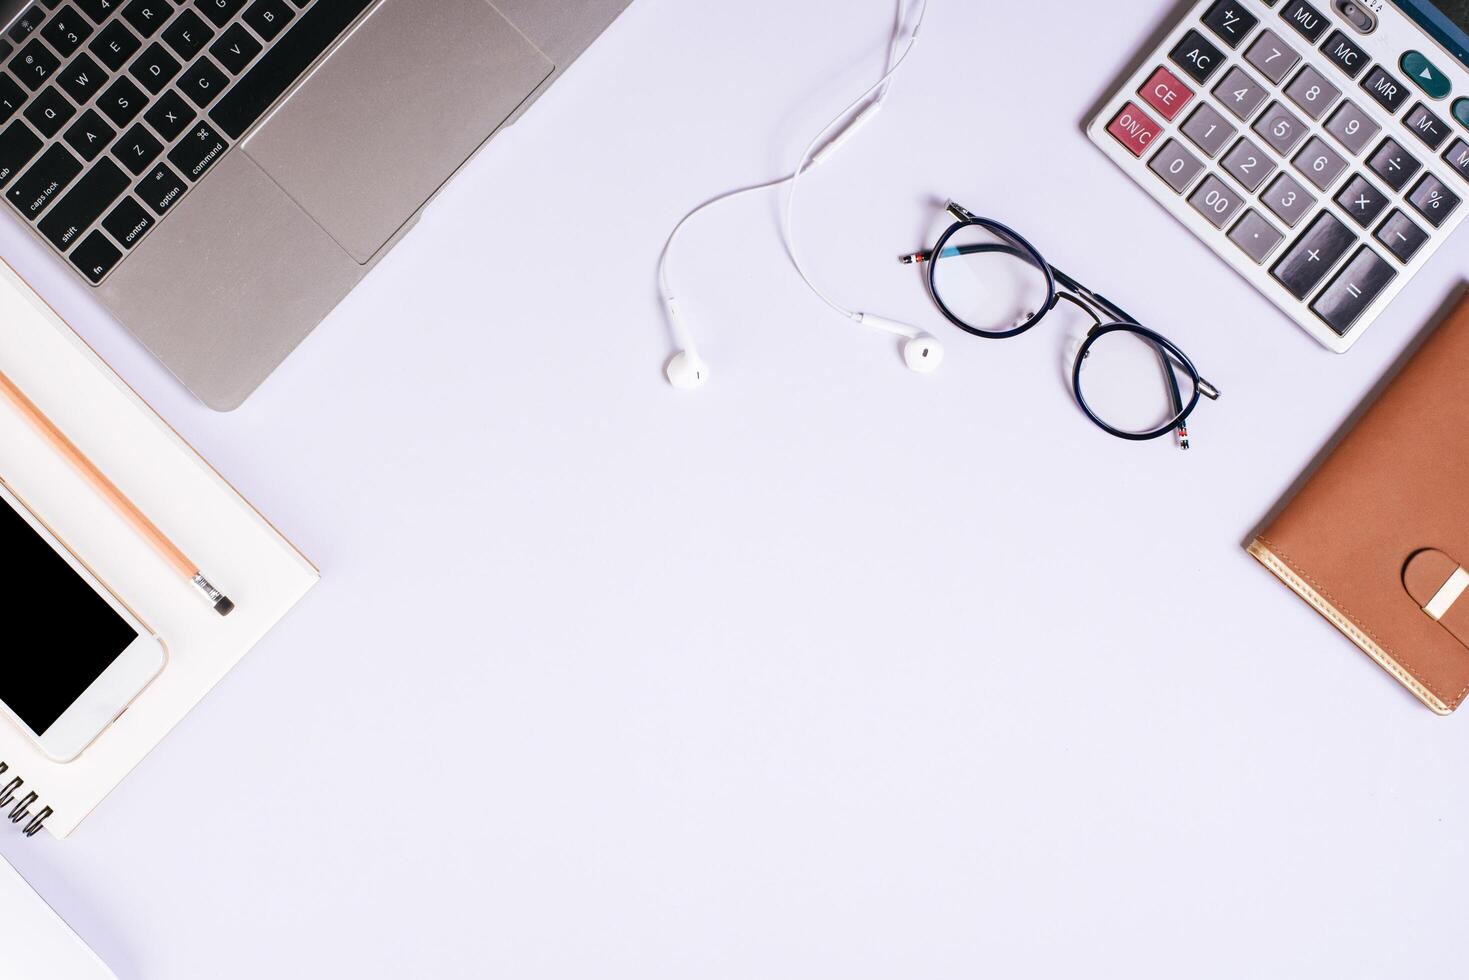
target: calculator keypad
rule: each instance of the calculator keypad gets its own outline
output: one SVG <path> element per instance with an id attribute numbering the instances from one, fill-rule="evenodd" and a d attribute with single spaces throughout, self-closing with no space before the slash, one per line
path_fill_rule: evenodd
<path id="1" fill-rule="evenodd" d="M 1418 77 L 1402 80 L 1414 52 L 1372 50 L 1381 37 L 1356 35 L 1335 14 L 1329 0 L 1200 0 L 1195 14 L 1140 77 L 1146 79 L 1105 129 L 1147 168 L 1155 197 L 1175 198 L 1217 230 L 1236 266 L 1252 265 L 1301 304 L 1297 318 L 1307 310 L 1331 334 L 1346 337 L 1407 267 L 1440 243 L 1469 192 L 1454 181 L 1469 176 L 1469 91 L 1433 93 Z M 1444 76 L 1428 80 L 1436 86 L 1453 81 Z"/>

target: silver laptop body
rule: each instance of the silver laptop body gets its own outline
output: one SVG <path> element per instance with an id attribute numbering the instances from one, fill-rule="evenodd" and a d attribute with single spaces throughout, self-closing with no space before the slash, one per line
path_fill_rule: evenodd
<path id="1" fill-rule="evenodd" d="M 0 46 L 0 183 L 12 211 L 92 287 L 103 304 L 203 402 L 219 411 L 238 407 L 411 227 L 432 196 L 496 131 L 519 117 L 632 0 L 282 0 L 0 0 L 6 39 Z"/>

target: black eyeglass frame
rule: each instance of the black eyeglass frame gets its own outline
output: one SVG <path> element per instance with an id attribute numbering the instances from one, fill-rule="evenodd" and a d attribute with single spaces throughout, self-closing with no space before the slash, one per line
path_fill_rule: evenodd
<path id="1" fill-rule="evenodd" d="M 1151 441 L 1177 431 L 1185 449 L 1188 445 L 1186 423 L 1203 396 L 1218 401 L 1219 390 L 1202 377 L 1191 360 L 1173 341 L 1144 326 L 1122 308 L 1047 262 L 1027 239 L 1003 223 L 978 216 L 952 201 L 945 209 L 957 219 L 929 251 L 902 256 L 905 264 L 928 263 L 926 286 L 931 297 L 944 317 L 956 327 L 976 337 L 999 340 L 1017 337 L 1033 328 L 1064 299 L 1087 313 L 1094 322 L 1076 356 L 1071 376 L 1074 398 L 1089 420 L 1108 434 L 1129 441 Z M 1007 252 L 1033 264 L 1046 278 L 1047 295 L 1042 307 L 1022 323 L 1008 330 L 987 330 L 973 326 L 952 311 L 944 301 L 937 284 L 938 262 L 954 237 L 971 226 L 984 229 L 1011 245 L 954 246 L 955 253 L 962 255 L 991 251 Z M 1093 346 L 1104 337 L 1123 331 L 1141 337 L 1156 349 L 1176 414 L 1165 426 L 1143 432 L 1123 430 L 1110 425 L 1088 404 L 1081 382 L 1082 367 Z M 1175 368 L 1183 371 L 1192 384 L 1192 395 L 1185 404 Z"/>

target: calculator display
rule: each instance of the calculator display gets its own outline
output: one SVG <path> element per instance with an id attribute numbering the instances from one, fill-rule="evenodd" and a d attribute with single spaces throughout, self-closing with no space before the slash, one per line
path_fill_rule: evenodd
<path id="1" fill-rule="evenodd" d="M 1469 0 L 1438 0 L 1434 3 L 1427 0 L 1394 0 L 1395 3 L 1462 62 L 1469 64 Z"/>

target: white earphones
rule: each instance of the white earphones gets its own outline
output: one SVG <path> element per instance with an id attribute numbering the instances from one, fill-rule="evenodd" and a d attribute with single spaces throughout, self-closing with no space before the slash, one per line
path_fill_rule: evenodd
<path id="1" fill-rule="evenodd" d="M 928 0 L 919 0 L 917 19 L 900 54 L 910 0 L 899 0 L 898 25 L 889 50 L 889 68 L 882 78 L 843 110 L 811 140 L 790 176 L 731 191 L 706 201 L 685 216 L 671 231 L 659 263 L 659 281 L 677 351 L 664 368 L 669 382 L 679 390 L 695 390 L 707 381 L 709 368 L 698 353 L 670 285 L 668 266 L 672 249 L 681 231 L 693 218 L 717 204 L 743 195 L 790 184 L 784 211 L 783 233 L 794 268 L 807 287 L 829 307 L 856 323 L 876 328 L 904 339 L 901 355 L 909 368 L 918 373 L 932 373 L 943 363 L 944 351 L 938 341 L 915 326 L 877 315 L 850 310 L 830 298 L 807 276 L 794 241 L 794 200 L 799 181 L 804 174 L 825 162 L 850 141 L 882 109 L 893 80 L 915 48 L 928 10 Z"/>

